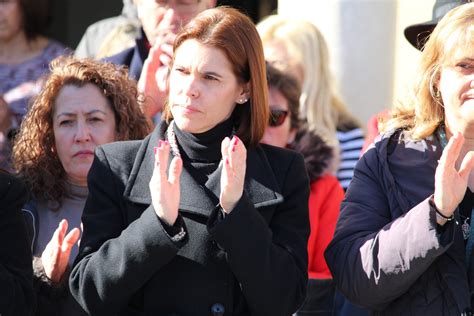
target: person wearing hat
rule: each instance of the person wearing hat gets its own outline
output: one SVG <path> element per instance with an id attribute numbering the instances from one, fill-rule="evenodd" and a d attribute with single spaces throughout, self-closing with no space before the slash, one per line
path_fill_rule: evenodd
<path id="1" fill-rule="evenodd" d="M 413 24 L 405 28 L 404 33 L 406 40 L 415 48 L 421 51 L 423 48 L 431 33 L 434 29 L 441 18 L 450 10 L 462 4 L 472 2 L 472 0 L 436 0 L 432 12 L 432 19 L 426 22 Z M 361 152 L 363 153 L 368 149 L 380 132 L 378 126 L 380 121 L 383 121 L 389 118 L 389 110 L 384 110 L 369 118 L 367 125 L 367 134 L 365 138 L 364 144 Z"/>
<path id="2" fill-rule="evenodd" d="M 339 290 L 354 304 L 368 309 L 375 315 L 473 315 L 474 269 L 474 196 L 474 3 L 465 3 L 451 10 L 439 21 L 421 51 L 420 64 L 410 98 L 394 109 L 389 120 L 384 124 L 381 138 L 360 159 L 342 205 L 334 236 L 325 253 L 326 261 Z"/>
<path id="3" fill-rule="evenodd" d="M 432 13 L 432 19 L 426 22 L 414 24 L 409 26 L 405 28 L 404 33 L 405 37 L 412 46 L 419 50 L 422 50 L 427 40 L 439 21 L 447 12 L 456 7 L 462 4 L 467 3 L 472 1 L 470 0 L 436 0 Z"/>
<path id="4" fill-rule="evenodd" d="M 34 306 L 34 294 L 32 280 L 33 275 L 31 261 L 31 251 L 28 242 L 27 234 L 23 217 L 20 211 L 28 196 L 26 189 L 23 183 L 15 177 L 0 169 L 0 315 L 5 316 L 25 316 L 32 315 Z"/>

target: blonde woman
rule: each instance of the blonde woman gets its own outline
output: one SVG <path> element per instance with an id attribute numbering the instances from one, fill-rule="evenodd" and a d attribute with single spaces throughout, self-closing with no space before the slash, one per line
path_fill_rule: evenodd
<path id="1" fill-rule="evenodd" d="M 307 121 L 310 127 L 324 137 L 328 143 L 333 145 L 339 153 L 339 159 L 334 160 L 333 167 L 343 188 L 347 188 L 352 177 L 354 167 L 360 155 L 364 135 L 359 123 L 350 113 L 338 94 L 335 87 L 335 82 L 329 68 L 329 54 L 327 45 L 324 38 L 318 29 L 312 24 L 305 21 L 288 19 L 277 15 L 273 15 L 260 22 L 257 27 L 263 42 L 265 51 L 265 58 L 276 67 L 289 72 L 298 79 L 302 87 L 302 93 L 300 98 L 301 108 L 301 114 Z"/>
<path id="2" fill-rule="evenodd" d="M 472 276 L 474 232 L 471 228 L 474 200 L 474 175 L 471 170 L 474 164 L 474 61 L 474 2 L 460 6 L 447 13 L 437 25 L 424 48 L 412 99 L 394 110 L 390 121 L 384 126 L 382 139 L 361 158 L 343 203 L 335 234 L 325 253 L 326 261 L 341 292 L 356 304 L 367 308 L 378 315 L 472 315 L 471 295 L 474 285 L 468 275 Z"/>

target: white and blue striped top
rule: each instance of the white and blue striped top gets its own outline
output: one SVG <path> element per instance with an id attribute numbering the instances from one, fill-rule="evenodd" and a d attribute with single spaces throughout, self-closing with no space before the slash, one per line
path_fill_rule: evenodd
<path id="1" fill-rule="evenodd" d="M 350 182 L 353 176 L 355 167 L 359 159 L 364 142 L 364 134 L 362 128 L 356 128 L 345 132 L 341 131 L 337 131 L 337 136 L 340 146 L 340 164 L 337 173 L 337 177 L 340 183 L 345 191 L 348 187 Z"/>

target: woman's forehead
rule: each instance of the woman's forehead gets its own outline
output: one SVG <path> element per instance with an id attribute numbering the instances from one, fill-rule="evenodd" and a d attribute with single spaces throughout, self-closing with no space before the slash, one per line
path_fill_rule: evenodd
<path id="1" fill-rule="evenodd" d="M 446 41 L 444 47 L 443 55 L 442 57 L 444 62 L 448 62 L 465 58 L 474 58 L 474 25 L 472 25 L 463 31 L 452 34 Z"/>

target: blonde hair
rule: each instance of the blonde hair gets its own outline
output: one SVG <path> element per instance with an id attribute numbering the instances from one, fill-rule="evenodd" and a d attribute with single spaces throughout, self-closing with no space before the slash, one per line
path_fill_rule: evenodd
<path id="1" fill-rule="evenodd" d="M 437 87 L 442 67 L 450 63 L 458 49 L 463 48 L 468 51 L 473 51 L 472 43 L 474 43 L 474 3 L 468 3 L 457 7 L 448 12 L 438 23 L 427 41 L 421 54 L 420 63 L 412 90 L 406 101 L 397 105 L 391 113 L 391 118 L 385 122 L 381 122 L 381 132 L 393 129 L 404 128 L 407 135 L 416 140 L 422 139 L 432 134 L 439 125 L 445 118 L 443 101 L 439 94 Z"/>
<path id="2" fill-rule="evenodd" d="M 332 145 L 337 144 L 336 131 L 340 129 L 348 129 L 360 126 L 356 119 L 352 116 L 336 91 L 335 82 L 332 76 L 329 65 L 329 51 L 325 40 L 320 31 L 312 24 L 306 21 L 288 19 L 277 15 L 271 15 L 256 25 L 265 46 L 280 41 L 286 48 L 289 59 L 304 68 L 304 79 L 302 83 L 302 93 L 300 99 L 301 116 L 306 119 L 311 129 L 315 130 L 326 138 Z"/>

